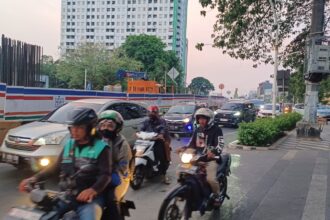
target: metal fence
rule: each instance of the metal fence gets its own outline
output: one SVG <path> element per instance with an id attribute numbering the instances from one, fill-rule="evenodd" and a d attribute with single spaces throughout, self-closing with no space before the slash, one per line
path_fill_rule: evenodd
<path id="1" fill-rule="evenodd" d="M 0 50 L 0 82 L 6 83 L 8 85 L 17 86 L 38 87 L 42 86 L 42 82 L 40 80 L 40 66 L 42 54 L 42 49 L 40 46 L 28 44 L 20 41 L 13 40 L 2 35 L 1 39 Z"/>

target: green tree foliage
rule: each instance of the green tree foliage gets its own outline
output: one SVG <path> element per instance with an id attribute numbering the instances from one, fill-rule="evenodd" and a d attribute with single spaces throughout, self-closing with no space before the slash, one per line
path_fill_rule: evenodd
<path id="1" fill-rule="evenodd" d="M 273 62 L 271 50 L 274 44 L 273 38 L 276 28 L 273 24 L 273 12 L 269 0 L 200 0 L 201 5 L 205 8 L 209 8 L 217 11 L 216 21 L 213 27 L 214 32 L 211 37 L 213 38 L 213 46 L 220 48 L 226 53 L 232 57 L 242 59 L 248 59 L 253 60 L 256 64 Z M 308 26 L 310 22 L 311 8 L 311 4 L 312 0 L 282 0 L 280 1 L 274 1 L 279 20 L 279 46 L 283 45 L 284 40 L 290 37 L 293 37 L 301 33 L 301 25 Z M 202 10 L 201 15 L 206 16 L 206 10 Z M 199 49 L 203 44 L 198 44 Z"/>
<path id="2" fill-rule="evenodd" d="M 172 67 L 176 68 L 180 74 L 176 81 L 180 85 L 181 85 L 183 77 L 181 63 L 180 65 L 180 60 L 176 57 L 175 52 L 165 50 L 166 46 L 161 39 L 155 36 L 147 35 L 143 34 L 141 35 L 136 35 L 128 36 L 125 42 L 121 47 L 125 52 L 127 56 L 141 62 L 143 65 L 142 71 L 147 72 L 148 77 L 150 80 L 154 80 L 160 83 L 164 83 L 164 74 L 168 72 Z M 167 85 L 174 84 L 168 76 Z"/>
<path id="3" fill-rule="evenodd" d="M 193 94 L 198 95 L 208 95 L 210 91 L 214 91 L 214 87 L 212 83 L 207 79 L 203 77 L 197 77 L 193 79 L 190 85 L 188 87 L 192 92 Z"/>
<path id="4" fill-rule="evenodd" d="M 57 67 L 58 61 L 54 61 L 53 56 L 43 55 L 40 69 L 41 75 L 45 75 L 49 77 L 49 87 L 52 88 L 59 88 L 68 86 L 66 84 L 66 83 L 58 79 L 56 75 L 57 71 Z"/>
<path id="5" fill-rule="evenodd" d="M 134 71 L 138 71 L 142 67 L 141 63 L 133 59 L 127 57 L 123 51 L 119 50 L 112 52 L 108 51 L 103 45 L 97 44 L 88 44 L 82 44 L 76 49 L 65 54 L 59 62 L 57 70 L 57 77 L 63 81 L 67 82 L 69 88 L 82 89 L 84 88 L 84 84 L 85 68 L 87 71 L 87 81 L 91 82 L 93 86 L 93 89 L 102 90 L 103 86 L 116 83 L 116 78 L 115 74 L 118 69 L 126 69 Z"/>

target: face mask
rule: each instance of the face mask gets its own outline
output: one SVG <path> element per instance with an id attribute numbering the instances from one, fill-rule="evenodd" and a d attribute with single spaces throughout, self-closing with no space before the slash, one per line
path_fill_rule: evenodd
<path id="1" fill-rule="evenodd" d="M 107 130 L 102 130 L 99 132 L 103 135 L 102 136 L 108 139 L 112 139 L 113 140 L 117 135 L 118 134 L 114 131 L 112 131 L 105 129 Z"/>

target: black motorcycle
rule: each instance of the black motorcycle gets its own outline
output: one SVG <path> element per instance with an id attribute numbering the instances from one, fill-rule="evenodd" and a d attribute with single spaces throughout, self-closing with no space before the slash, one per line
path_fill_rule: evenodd
<path id="1" fill-rule="evenodd" d="M 211 211 L 220 208 L 225 198 L 229 199 L 227 192 L 227 177 L 230 173 L 231 158 L 230 154 L 223 154 L 215 159 L 221 161 L 217 171 L 217 176 L 220 186 L 220 204 L 215 207 L 211 188 L 206 179 L 206 155 L 196 155 L 195 150 L 188 149 L 180 155 L 181 157 L 182 164 L 179 165 L 178 174 L 178 181 L 179 185 L 176 187 L 167 195 L 162 204 L 158 216 L 158 220 L 188 220 L 191 216 L 193 211 L 199 211 L 201 215 L 204 215 L 206 211 Z"/>
<path id="2" fill-rule="evenodd" d="M 66 213 L 65 213 L 61 219 L 65 220 L 69 220 L 79 219 L 79 218 L 74 211 L 75 208 L 72 202 L 76 197 L 76 194 L 74 190 L 71 190 L 75 184 L 76 177 L 85 173 L 89 173 L 93 169 L 92 165 L 86 165 L 77 172 L 71 176 L 67 178 L 65 182 L 65 186 L 60 186 L 61 188 L 66 187 L 67 190 L 59 192 L 45 189 L 44 182 L 29 183 L 26 190 L 30 193 L 30 197 L 31 201 L 35 204 L 33 207 L 23 206 L 19 206 L 11 208 L 3 220 L 20 220 L 24 219 L 35 220 L 59 220 L 58 206 L 59 202 L 67 204 L 71 209 Z M 125 216 L 129 216 L 129 209 L 135 209 L 134 202 L 130 201 L 123 201 L 118 205 L 121 207 L 109 207 L 104 210 L 104 214 L 101 219 L 113 219 L 115 218 L 109 218 L 108 213 L 106 209 L 114 210 L 118 210 L 120 212 L 120 216 L 114 220 L 124 220 Z"/>

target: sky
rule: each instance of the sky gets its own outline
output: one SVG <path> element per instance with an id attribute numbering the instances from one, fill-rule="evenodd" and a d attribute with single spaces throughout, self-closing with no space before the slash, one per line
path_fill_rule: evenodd
<path id="1" fill-rule="evenodd" d="M 273 72 L 273 65 L 262 65 L 257 68 L 252 67 L 253 63 L 250 61 L 237 60 L 226 55 L 223 55 L 220 49 L 206 45 L 202 51 L 195 50 L 195 45 L 200 42 L 207 44 L 213 43 L 211 37 L 213 25 L 215 21 L 215 13 L 211 11 L 204 17 L 200 16 L 201 7 L 197 0 L 189 0 L 188 5 L 188 13 L 187 32 L 188 44 L 187 81 L 189 84 L 192 78 L 200 76 L 207 78 L 216 87 L 216 92 L 220 92 L 218 85 L 222 82 L 225 86 L 223 93 L 229 90 L 233 94 L 236 87 L 240 96 L 246 94 L 251 90 L 256 90 L 259 83 L 266 80 L 270 80 L 270 76 Z M 61 0 L 0 0 L 0 34 L 4 34 L 8 37 L 29 43 L 39 45 L 43 47 L 43 54 L 59 57 L 60 34 Z"/>

